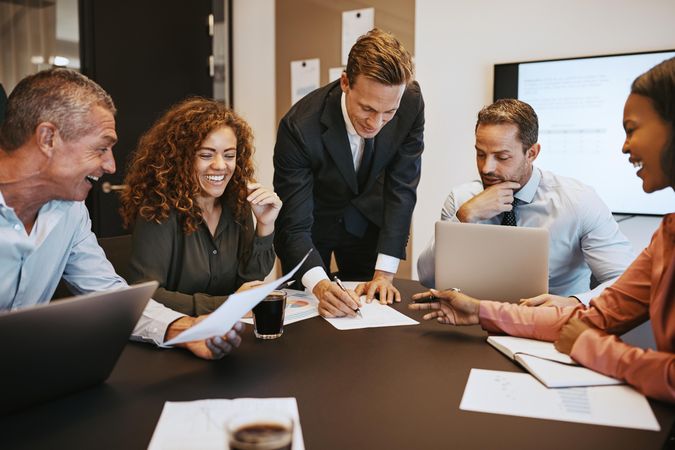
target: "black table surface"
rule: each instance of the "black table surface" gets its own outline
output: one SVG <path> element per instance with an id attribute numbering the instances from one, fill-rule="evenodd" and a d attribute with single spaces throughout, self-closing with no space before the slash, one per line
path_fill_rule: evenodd
<path id="1" fill-rule="evenodd" d="M 264 397 L 293 397 L 297 399 L 306 449 L 566 449 L 660 449 L 675 420 L 675 408 L 667 404 L 649 400 L 662 430 L 658 432 L 462 411 L 459 406 L 471 368 L 522 372 L 520 368 L 485 342 L 486 334 L 479 326 L 452 327 L 424 321 L 420 325 L 340 331 L 319 317 L 288 325 L 281 339 L 265 341 L 254 339 L 251 326 L 247 328 L 242 346 L 234 353 L 220 361 L 203 361 L 182 350 L 160 350 L 150 345 L 129 342 L 107 383 L 0 419 L 0 448 L 70 448 L 74 449 L 113 448 L 138 449 L 147 448 L 165 402 L 218 398 Z M 417 282 L 401 280 L 396 282 L 403 295 L 403 303 L 394 307 L 417 320 L 422 315 L 406 308 L 411 294 L 421 289 Z"/>

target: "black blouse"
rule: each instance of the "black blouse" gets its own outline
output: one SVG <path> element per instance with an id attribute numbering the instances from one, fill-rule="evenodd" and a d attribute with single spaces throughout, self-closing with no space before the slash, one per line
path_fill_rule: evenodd
<path id="1" fill-rule="evenodd" d="M 231 293 L 235 292 L 244 282 L 263 279 L 272 269 L 275 258 L 273 247 L 273 234 L 260 238 L 254 234 L 252 213 L 248 215 L 247 226 L 250 232 L 246 233 L 241 225 L 237 224 L 229 208 L 223 204 L 221 216 L 213 237 L 206 224 L 202 222 L 196 231 L 189 235 L 184 233 L 176 212 L 172 211 L 165 223 L 149 222 L 139 217 L 135 224 L 132 236 L 133 247 L 130 268 L 129 282 L 134 283 L 147 280 L 157 280 L 160 286 L 152 297 L 173 310 L 192 316 L 210 313 L 223 303 Z"/>

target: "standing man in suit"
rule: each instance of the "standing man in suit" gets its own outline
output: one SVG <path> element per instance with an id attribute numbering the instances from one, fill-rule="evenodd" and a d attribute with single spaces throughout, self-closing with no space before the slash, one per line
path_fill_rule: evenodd
<path id="1" fill-rule="evenodd" d="M 319 312 L 326 317 L 353 316 L 358 306 L 358 295 L 365 294 L 368 302 L 378 295 L 381 303 L 400 301 L 400 294 L 392 284 L 400 259 L 404 258 L 420 175 L 424 122 L 424 104 L 419 85 L 413 81 L 414 70 L 411 56 L 394 36 L 375 28 L 357 40 L 350 52 L 347 67 L 340 79 L 314 91 L 295 104 L 280 122 L 274 156 L 274 187 L 284 203 L 277 221 L 278 229 L 275 238 L 275 247 L 285 271 L 296 265 L 308 250 L 315 249 L 298 272 L 298 277 L 319 299 Z M 345 292 L 327 277 L 332 254 L 344 279 L 367 280 L 352 291 Z"/>

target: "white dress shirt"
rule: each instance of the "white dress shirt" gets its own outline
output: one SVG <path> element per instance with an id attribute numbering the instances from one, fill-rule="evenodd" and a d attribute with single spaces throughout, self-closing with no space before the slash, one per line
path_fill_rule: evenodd
<path id="1" fill-rule="evenodd" d="M 619 277 L 635 258 L 632 248 L 608 209 L 592 188 L 574 179 L 553 174 L 535 167 L 529 180 L 514 196 L 521 201 L 516 210 L 517 225 L 527 227 L 542 227 L 549 230 L 549 292 L 556 295 L 577 297 L 584 304 Z M 455 187 L 447 197 L 441 212 L 441 220 L 460 222 L 455 213 L 468 200 L 483 191 L 483 184 L 478 180 Z M 435 286 L 435 272 L 434 241 L 433 237 L 418 259 L 418 273 L 422 284 L 431 287 Z M 488 224 L 501 224 L 502 213 L 490 219 L 478 222 Z M 591 272 L 601 284 L 589 292 Z"/>
<path id="2" fill-rule="evenodd" d="M 12 310 L 49 302 L 62 276 L 73 292 L 79 294 L 124 287 L 128 284 L 116 274 L 92 232 L 88 212 L 83 202 L 53 200 L 42 206 L 30 234 L 26 233 L 25 227 L 12 208 L 8 206 L 0 191 L 0 293 L 0 310 Z M 150 299 L 132 334 L 132 339 L 152 342 L 158 345 L 162 343 L 169 323 L 184 316 Z"/>
<path id="3" fill-rule="evenodd" d="M 363 156 L 363 152 L 365 141 L 356 131 L 347 113 L 345 92 L 341 96 L 341 109 L 347 132 L 348 138 L 350 145 L 355 172 L 358 172 Z M 329 279 L 323 267 L 317 266 L 307 271 L 302 277 L 302 282 L 305 287 L 312 291 L 316 284 L 325 279 Z M 391 273 L 397 272 L 400 259 L 391 256 L 379 253 L 376 262 L 375 269 Z"/>

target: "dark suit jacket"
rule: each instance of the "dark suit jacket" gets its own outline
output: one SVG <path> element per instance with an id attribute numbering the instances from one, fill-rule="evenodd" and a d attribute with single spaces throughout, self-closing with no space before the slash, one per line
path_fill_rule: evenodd
<path id="1" fill-rule="evenodd" d="M 309 249 L 314 248 L 312 237 L 316 239 L 333 229 L 335 222 L 342 219 L 345 209 L 350 204 L 371 222 L 380 228 L 377 252 L 404 259 L 412 214 L 416 201 L 416 190 L 420 177 L 424 122 L 424 104 L 419 85 L 415 82 L 405 90 L 396 114 L 382 129 L 375 138 L 372 168 L 363 192 L 359 195 L 357 179 L 340 102 L 342 92 L 338 80 L 312 92 L 295 104 L 280 122 L 274 153 L 274 188 L 284 203 L 276 223 L 275 246 L 285 272 L 297 264 Z M 297 280 L 309 269 L 323 265 L 319 254 L 315 249 L 297 274 Z"/>

